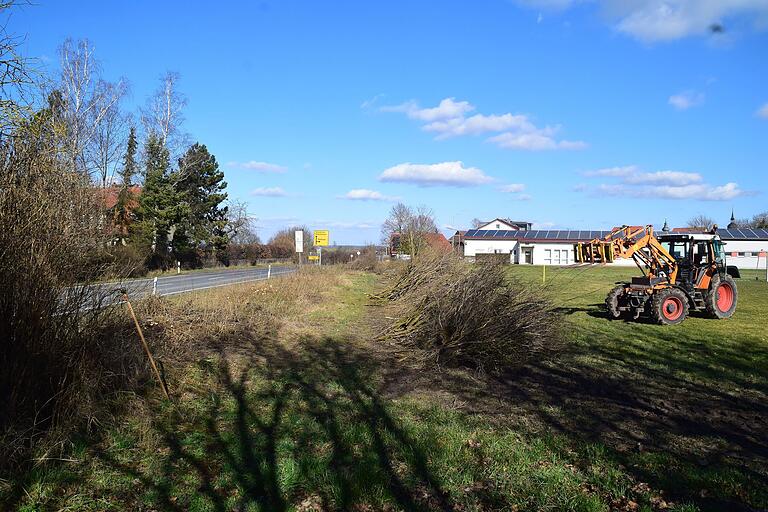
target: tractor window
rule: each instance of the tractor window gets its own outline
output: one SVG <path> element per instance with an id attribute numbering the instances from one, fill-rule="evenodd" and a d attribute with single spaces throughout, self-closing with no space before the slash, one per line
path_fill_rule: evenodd
<path id="1" fill-rule="evenodd" d="M 716 262 L 722 265 L 725 261 L 725 256 L 724 245 L 721 240 L 715 239 L 713 242 L 713 247 L 715 255 Z"/>
<path id="2" fill-rule="evenodd" d="M 688 255 L 688 242 L 662 242 L 662 244 L 667 250 L 676 260 L 687 259 Z"/>
<path id="3" fill-rule="evenodd" d="M 708 246 L 707 242 L 700 241 L 693 244 L 693 263 L 696 267 L 706 263 L 709 259 L 708 254 Z"/>

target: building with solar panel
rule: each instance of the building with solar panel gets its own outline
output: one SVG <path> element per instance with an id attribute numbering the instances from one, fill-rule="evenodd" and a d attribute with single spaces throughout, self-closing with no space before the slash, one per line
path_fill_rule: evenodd
<path id="1" fill-rule="evenodd" d="M 569 265 L 574 263 L 574 244 L 578 242 L 586 242 L 607 236 L 611 231 L 599 230 L 533 230 L 530 223 L 509 221 L 504 219 L 496 219 L 477 228 L 461 232 L 461 247 L 456 249 L 463 251 L 464 257 L 471 261 L 492 257 L 514 264 L 553 265 Z M 725 246 L 729 264 L 744 269 L 766 268 L 766 256 L 768 252 L 768 229 L 738 229 L 732 223 L 728 229 L 718 229 L 718 233 Z M 610 265 L 635 265 L 632 259 L 618 259 Z M 673 232 L 684 229 L 690 232 L 690 228 L 675 228 Z"/>

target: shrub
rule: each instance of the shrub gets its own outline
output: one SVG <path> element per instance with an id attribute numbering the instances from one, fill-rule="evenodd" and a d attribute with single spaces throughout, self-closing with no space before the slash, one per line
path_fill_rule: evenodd
<path id="1" fill-rule="evenodd" d="M 57 151 L 58 142 L 41 115 L 0 145 L 0 403 L 0 469 L 27 459 L 38 443 L 50 441 L 43 434 L 53 427 L 62 428 L 68 424 L 87 424 L 99 395 L 136 377 L 142 353 L 135 344 L 126 345 L 115 331 L 121 326 L 97 310 L 89 309 L 91 290 L 80 285 L 103 275 L 104 267 L 93 264 L 94 256 L 100 261 L 108 242 L 101 202 L 87 178 L 72 169 Z"/>
<path id="2" fill-rule="evenodd" d="M 494 373 L 518 367 L 552 349 L 559 340 L 556 315 L 552 304 L 533 287 L 509 278 L 501 265 L 492 263 L 474 266 L 464 262 L 452 254 L 420 257 L 410 263 L 396 276 L 394 284 L 378 297 L 392 302 L 399 312 L 397 320 L 381 335 L 404 357 L 416 362 L 440 365 L 465 365 Z"/>

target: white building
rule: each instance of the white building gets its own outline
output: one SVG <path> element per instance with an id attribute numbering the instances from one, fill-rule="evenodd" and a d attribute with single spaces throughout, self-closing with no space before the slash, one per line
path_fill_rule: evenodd
<path id="1" fill-rule="evenodd" d="M 496 219 L 482 225 L 477 229 L 469 230 L 462 234 L 463 255 L 470 260 L 475 260 L 478 255 L 489 254 L 500 254 L 509 255 L 509 262 L 516 264 L 551 265 L 567 265 L 574 264 L 574 244 L 578 242 L 586 242 L 607 236 L 610 231 L 576 230 L 530 230 L 530 223 L 509 221 L 505 219 Z M 768 229 L 719 229 L 718 233 L 725 245 L 727 263 L 743 269 L 766 269 L 768 249 Z M 611 265 L 630 266 L 634 265 L 633 259 L 618 259 Z"/>
<path id="2" fill-rule="evenodd" d="M 578 242 L 586 242 L 598 238 L 602 238 L 608 235 L 610 231 L 574 230 L 531 230 L 497 229 L 479 229 L 467 231 L 463 236 L 464 248 L 464 257 L 473 260 L 479 255 L 488 254 L 508 254 L 510 263 L 519 264 L 548 265 L 567 265 L 574 264 L 574 244 Z M 633 260 L 618 260 L 613 264 L 622 265 L 633 265 Z"/>
<path id="3" fill-rule="evenodd" d="M 725 246 L 727 264 L 737 266 L 740 270 L 749 269 L 760 269 L 764 270 L 766 267 L 766 256 L 768 253 L 768 229 L 719 229 L 718 232 Z"/>

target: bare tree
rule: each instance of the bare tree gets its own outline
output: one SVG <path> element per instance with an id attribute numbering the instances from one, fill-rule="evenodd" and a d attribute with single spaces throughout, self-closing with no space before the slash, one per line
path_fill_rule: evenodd
<path id="1" fill-rule="evenodd" d="M 412 209 L 403 203 L 396 203 L 391 209 L 388 217 L 384 222 L 382 226 L 382 242 L 385 244 L 389 244 L 393 235 L 400 235 L 405 232 L 409 221 L 413 214 Z"/>
<path id="2" fill-rule="evenodd" d="M 93 46 L 86 38 L 76 42 L 68 38 L 59 48 L 61 71 L 59 87 L 64 105 L 63 115 L 66 128 L 65 150 L 72 169 L 88 174 L 92 170 L 85 151 L 93 141 L 100 129 L 105 117 L 114 109 L 127 90 L 126 80 L 120 79 L 116 84 L 108 84 L 100 78 L 101 71 L 99 62 L 95 59 Z"/>
<path id="3" fill-rule="evenodd" d="M 756 228 L 768 228 L 768 210 L 754 215 L 752 220 L 749 227 Z"/>
<path id="4" fill-rule="evenodd" d="M 177 155 L 188 140 L 188 135 L 181 130 L 185 119 L 183 111 L 187 104 L 187 99 L 179 90 L 180 74 L 168 71 L 161 79 L 161 85 L 147 101 L 145 108 L 141 112 L 141 120 L 146 133 L 156 133 L 172 156 Z"/>
<path id="5" fill-rule="evenodd" d="M 123 154 L 127 139 L 127 133 L 131 121 L 130 116 L 122 112 L 118 101 L 109 106 L 104 113 L 100 122 L 96 124 L 94 134 L 92 139 L 86 148 L 86 156 L 90 168 L 94 169 L 100 181 L 101 186 L 105 187 L 112 183 L 118 165 Z M 115 88 L 115 85 L 101 80 L 97 87 L 107 89 Z M 106 90 L 103 94 L 107 98 L 115 93 Z M 95 110 L 91 115 L 96 115 Z"/>
<path id="6" fill-rule="evenodd" d="M 402 203 L 398 203 L 392 207 L 388 217 L 382 225 L 382 236 L 384 243 L 392 243 L 394 238 L 399 239 L 399 250 L 415 257 L 426 244 L 425 234 L 438 232 L 432 211 L 425 207 L 412 208 Z"/>
<path id="7" fill-rule="evenodd" d="M 689 219 L 687 224 L 689 228 L 695 228 L 700 229 L 706 231 L 711 229 L 715 224 L 714 219 L 703 214 L 699 214 Z"/>
<path id="8" fill-rule="evenodd" d="M 432 210 L 420 205 L 414 212 L 407 225 L 406 233 L 411 257 L 415 257 L 427 244 L 425 235 L 429 233 L 435 233 L 438 231 Z"/>
<path id="9" fill-rule="evenodd" d="M 16 128 L 21 125 L 31 112 L 31 107 L 35 90 L 31 86 L 35 84 L 36 80 L 35 74 L 30 67 L 31 60 L 19 54 L 17 49 L 21 41 L 18 37 L 8 34 L 3 23 L 0 27 L 0 137 L 9 135 Z M 0 6 L 0 14 L 4 13 L 13 6 L 14 1 L 1 1 Z"/>
<path id="10" fill-rule="evenodd" d="M 486 224 L 484 222 L 477 218 L 473 218 L 471 222 L 471 225 L 473 229 L 479 229 L 482 225 Z"/>
<path id="11" fill-rule="evenodd" d="M 245 245 L 262 243 L 257 233 L 256 226 L 257 219 L 249 215 L 247 209 L 247 205 L 241 202 L 233 201 L 228 205 L 227 220 L 227 235 L 231 243 L 238 245 Z"/>

